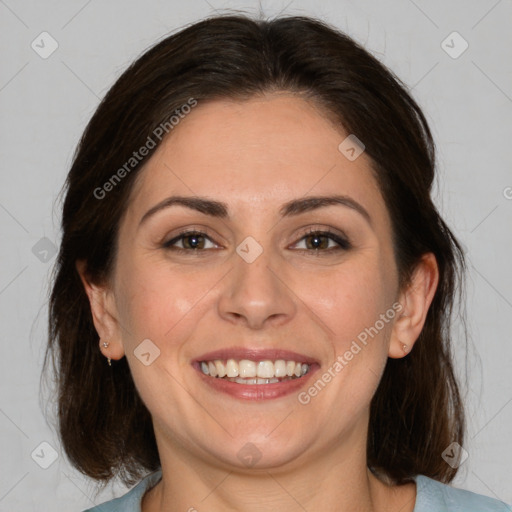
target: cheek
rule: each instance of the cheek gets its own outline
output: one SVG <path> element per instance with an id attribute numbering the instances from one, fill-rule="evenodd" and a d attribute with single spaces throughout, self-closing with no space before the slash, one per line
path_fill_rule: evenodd
<path id="1" fill-rule="evenodd" d="M 161 351 L 172 352 L 185 339 L 197 323 L 198 318 L 205 314 L 207 308 L 212 309 L 211 298 L 208 293 L 215 285 L 219 278 L 216 272 L 200 274 L 192 271 L 173 271 L 168 262 L 142 261 L 127 262 L 119 264 L 119 275 L 129 276 L 118 288 L 117 293 L 121 323 L 126 327 L 122 338 L 126 348 L 132 348 L 142 340 L 148 338 L 155 341 Z"/>
<path id="2" fill-rule="evenodd" d="M 388 346 L 394 312 L 392 308 L 393 298 L 387 291 L 385 279 L 378 271 L 371 272 L 367 266 L 365 272 L 357 272 L 355 268 L 350 271 L 338 273 L 322 286 L 320 282 L 308 288 L 308 299 L 307 306 L 313 309 L 328 328 L 331 358 L 305 392 L 300 398 L 300 403 L 316 400 L 316 406 L 328 411 L 329 421 L 332 417 L 333 429 L 339 428 L 340 422 L 339 418 L 348 418 L 345 427 L 354 426 L 367 410 L 376 390 L 388 359 Z M 380 319 L 387 311 L 390 318 L 386 317 L 387 322 Z"/>
<path id="3" fill-rule="evenodd" d="M 182 379 L 175 376 L 178 367 L 185 364 L 182 357 L 184 348 L 198 321 L 198 317 L 205 314 L 205 308 L 212 309 L 207 300 L 200 300 L 205 294 L 210 280 L 199 280 L 185 273 L 180 274 L 171 272 L 168 265 L 154 263 L 138 264 L 127 262 L 119 265 L 119 275 L 130 276 L 122 281 L 117 289 L 119 318 L 122 325 L 122 341 L 134 381 L 141 396 L 150 411 L 165 415 L 162 407 L 179 408 L 188 395 L 184 397 L 179 383 Z M 150 354 L 146 366 L 142 357 L 146 353 Z"/>
<path id="4" fill-rule="evenodd" d="M 380 258 L 376 254 L 371 257 L 355 260 L 322 282 L 317 281 L 308 288 L 308 306 L 314 309 L 322 318 L 329 329 L 333 355 L 331 364 L 324 368 L 318 378 L 334 383 L 326 385 L 327 391 L 323 397 L 327 403 L 336 404 L 332 409 L 334 414 L 348 414 L 355 418 L 365 410 L 375 392 L 388 359 L 388 345 L 395 312 L 392 306 L 395 300 L 395 285 L 393 281 L 393 273 L 385 266 L 380 264 Z"/>
<path id="5" fill-rule="evenodd" d="M 329 275 L 308 280 L 302 296 L 307 298 L 306 305 L 323 320 L 326 328 L 335 345 L 336 353 L 347 350 L 351 342 L 367 329 L 375 325 L 381 314 L 385 314 L 392 306 L 393 295 L 385 273 L 375 260 L 361 258 L 352 261 L 334 271 Z M 379 323 L 379 331 L 386 332 L 390 324 L 383 326 Z"/>

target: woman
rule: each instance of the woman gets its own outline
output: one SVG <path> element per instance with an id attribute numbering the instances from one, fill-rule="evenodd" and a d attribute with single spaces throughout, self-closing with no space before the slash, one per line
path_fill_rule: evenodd
<path id="1" fill-rule="evenodd" d="M 465 457 L 463 408 L 451 361 L 449 330 L 452 304 L 464 263 L 461 248 L 429 198 L 435 170 L 434 144 L 424 115 L 397 78 L 350 38 L 314 19 L 295 17 L 262 22 L 237 15 L 203 20 L 162 41 L 139 58 L 116 82 L 93 116 L 81 140 L 69 175 L 63 211 L 63 236 L 51 300 L 49 354 L 54 356 L 58 378 L 60 435 L 70 461 L 85 474 L 104 483 L 116 475 L 129 485 L 144 477 L 128 494 L 90 511 L 348 510 L 409 512 L 511 510 L 502 502 L 448 486 Z"/>

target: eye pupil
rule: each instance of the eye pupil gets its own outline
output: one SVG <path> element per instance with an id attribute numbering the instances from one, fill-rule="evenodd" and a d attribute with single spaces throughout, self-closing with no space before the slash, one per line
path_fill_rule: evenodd
<path id="1" fill-rule="evenodd" d="M 202 241 L 204 245 L 204 238 L 202 235 L 198 234 L 191 234 L 193 235 L 188 235 L 183 238 L 184 240 L 188 240 L 188 244 L 184 244 L 189 246 L 189 248 L 195 249 L 202 247 L 201 241 Z"/>
<path id="2" fill-rule="evenodd" d="M 328 242 L 327 238 L 323 235 L 319 234 L 309 235 L 308 239 L 312 241 L 313 249 L 324 248 L 328 247 Z M 327 240 L 327 246 L 325 242 L 325 241 Z M 323 243 L 322 241 L 321 239 L 323 239 Z"/>

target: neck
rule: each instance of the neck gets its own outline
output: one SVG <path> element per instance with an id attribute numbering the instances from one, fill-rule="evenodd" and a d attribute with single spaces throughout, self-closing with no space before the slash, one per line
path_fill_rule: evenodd
<path id="1" fill-rule="evenodd" d="M 277 509 L 281 512 L 325 510 L 368 512 L 386 512 L 390 510 L 400 510 L 404 512 L 413 512 L 416 493 L 415 483 L 402 486 L 392 486 L 384 483 L 369 471 L 366 465 L 366 450 L 359 447 L 366 447 L 366 440 L 357 439 L 358 434 L 354 433 L 346 442 L 335 449 L 330 448 L 308 460 L 303 455 L 288 465 L 263 469 L 239 469 L 218 464 L 205 463 L 204 458 L 197 457 L 177 443 L 163 447 L 162 437 L 158 435 L 162 466 L 162 481 L 144 496 L 142 512 L 169 512 L 180 511 L 199 512 L 206 510 L 213 512 L 233 512 L 237 511 L 252 512 Z"/>

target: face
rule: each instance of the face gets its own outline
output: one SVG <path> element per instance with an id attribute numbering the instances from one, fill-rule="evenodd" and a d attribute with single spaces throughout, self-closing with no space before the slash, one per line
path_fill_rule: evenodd
<path id="1" fill-rule="evenodd" d="M 336 447 L 346 450 L 365 440 L 369 405 L 387 360 L 398 295 L 398 277 L 392 248 L 390 218 L 365 153 L 351 160 L 337 148 L 348 134 L 331 124 L 313 104 L 291 94 L 276 94 L 240 102 L 226 100 L 199 104 L 173 131 L 139 174 L 120 227 L 117 257 L 110 290 L 111 312 L 118 327 L 114 338 L 127 358 L 139 393 L 152 415 L 160 450 L 165 446 L 219 466 L 294 467 Z M 251 377 L 253 370 L 270 382 L 249 385 L 212 374 L 228 371 Z M 169 200 L 176 196 L 198 200 L 195 204 Z M 340 201 L 310 201 L 336 195 Z"/>

